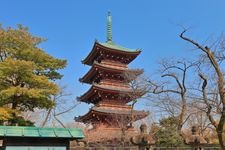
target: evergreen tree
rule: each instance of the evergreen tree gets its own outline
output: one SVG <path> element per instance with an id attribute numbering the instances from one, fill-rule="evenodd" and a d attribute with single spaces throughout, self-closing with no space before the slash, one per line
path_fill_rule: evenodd
<path id="1" fill-rule="evenodd" d="M 66 61 L 59 59 L 53 57 L 47 54 L 41 49 L 37 46 L 45 40 L 42 38 L 34 36 L 27 31 L 29 30 L 21 25 L 18 25 L 18 28 L 14 29 L 10 28 L 5 29 L 2 27 L 0 27 L 0 118 L 1 122 L 8 120 L 10 125 L 20 122 L 24 119 L 19 116 L 20 112 L 27 111 L 34 111 L 35 108 L 46 109 L 53 107 L 54 105 L 53 101 L 51 101 L 51 96 L 57 93 L 58 87 L 53 81 L 62 77 L 63 76 L 56 71 L 59 69 L 63 69 L 66 65 Z"/>
<path id="2" fill-rule="evenodd" d="M 169 118 L 164 118 L 160 120 L 160 127 L 159 125 L 158 130 L 155 135 L 157 140 L 156 144 L 162 146 L 174 147 L 183 145 L 184 143 L 184 142 L 177 129 L 178 118 L 174 117 L 167 117 Z"/>

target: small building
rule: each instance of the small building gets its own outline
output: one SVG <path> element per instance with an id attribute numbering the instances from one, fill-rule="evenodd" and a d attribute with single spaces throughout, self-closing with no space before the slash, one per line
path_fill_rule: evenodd
<path id="1" fill-rule="evenodd" d="M 72 150 L 72 146 L 73 144 L 78 142 L 76 141 L 85 137 L 81 129 L 75 128 L 45 128 L 33 127 L 11 126 L 0 126 L 0 149 L 3 150 Z"/>

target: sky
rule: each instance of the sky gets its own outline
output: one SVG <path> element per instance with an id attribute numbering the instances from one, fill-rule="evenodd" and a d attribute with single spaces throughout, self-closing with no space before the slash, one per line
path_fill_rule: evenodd
<path id="1" fill-rule="evenodd" d="M 163 58 L 176 58 L 180 59 L 193 56 L 194 54 L 190 45 L 179 38 L 179 33 L 181 33 L 184 27 L 189 29 L 187 35 L 201 43 L 212 41 L 220 36 L 225 30 L 225 0 L 130 0 L 40 0 L 36 1 L 26 0 L 0 0 L 1 9 L 0 10 L 0 23 L 5 27 L 15 27 L 19 24 L 29 27 L 29 31 L 34 35 L 43 37 L 49 39 L 39 46 L 47 52 L 55 57 L 68 60 L 68 64 L 66 68 L 60 71 L 64 76 L 62 80 L 58 81 L 62 85 L 66 85 L 68 91 L 72 93 L 71 99 L 76 99 L 76 97 L 82 95 L 90 86 L 85 84 L 81 84 L 78 80 L 87 72 L 90 67 L 81 63 L 81 60 L 85 58 L 91 50 L 95 40 L 102 42 L 106 42 L 106 22 L 107 12 L 110 11 L 112 16 L 112 27 L 113 41 L 122 46 L 133 49 L 141 49 L 142 53 L 130 64 L 130 68 L 144 68 L 146 76 L 153 76 L 158 67 L 157 62 Z M 73 120 L 74 116 L 82 115 L 87 112 L 90 106 L 81 103 L 73 112 L 65 117 L 69 120 Z M 144 109 L 144 103 L 137 104 L 137 109 Z"/>

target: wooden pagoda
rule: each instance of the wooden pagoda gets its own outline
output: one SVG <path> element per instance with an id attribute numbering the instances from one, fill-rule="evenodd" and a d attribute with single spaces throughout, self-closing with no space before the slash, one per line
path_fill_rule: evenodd
<path id="1" fill-rule="evenodd" d="M 88 55 L 81 63 L 91 66 L 91 68 L 81 79 L 80 77 L 80 82 L 90 84 L 92 85 L 89 90 L 78 98 L 79 101 L 94 105 L 87 114 L 75 118 L 76 121 L 85 123 L 92 124 L 94 130 L 103 129 L 117 130 L 126 127 L 136 120 L 140 120 L 148 115 L 148 112 L 143 111 L 139 111 L 133 110 L 132 105 L 129 104 L 144 94 L 144 91 L 140 90 L 135 90 L 131 88 L 129 83 L 133 80 L 139 75 L 143 73 L 143 70 L 139 69 L 129 69 L 128 64 L 134 60 L 140 53 L 140 50 L 133 50 L 122 47 L 114 43 L 112 39 L 111 16 L 109 12 L 107 19 L 107 41 L 104 43 L 95 42 L 93 47 L 91 51 Z"/>

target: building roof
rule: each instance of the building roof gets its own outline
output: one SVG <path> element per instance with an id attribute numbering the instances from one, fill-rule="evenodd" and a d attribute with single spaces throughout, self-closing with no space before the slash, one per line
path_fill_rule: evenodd
<path id="1" fill-rule="evenodd" d="M 99 92 L 104 93 L 105 92 L 113 94 L 124 97 L 129 97 L 129 99 L 126 99 L 126 103 L 127 103 L 134 99 L 134 97 L 140 97 L 142 96 L 147 92 L 143 90 L 134 90 L 130 88 L 114 86 L 110 85 L 105 85 L 93 84 L 89 90 L 85 93 L 76 99 L 78 99 L 80 101 L 88 103 L 96 103 L 92 101 L 93 99 L 93 97 L 98 96 L 98 94 Z"/>
<path id="2" fill-rule="evenodd" d="M 84 138 L 84 136 L 83 131 L 79 128 L 44 128 L 34 127 L 16 126 L 0 126 L 0 137 L 31 137 L 48 138 Z"/>
<path id="3" fill-rule="evenodd" d="M 120 47 L 122 46 L 117 45 L 114 43 L 108 42 L 104 43 L 100 43 L 96 41 L 91 51 L 86 58 L 82 60 L 82 62 L 83 64 L 92 65 L 93 63 L 96 59 L 98 57 L 101 55 L 100 52 L 101 51 L 105 51 L 111 54 L 118 55 L 118 56 L 120 55 L 127 59 L 126 65 L 127 64 L 128 64 L 132 61 L 140 54 L 141 50 L 137 49 L 138 50 L 133 50 L 125 48 Z"/>
<path id="4" fill-rule="evenodd" d="M 95 95 L 97 92 L 98 94 L 98 91 L 104 92 L 108 92 L 116 94 L 121 94 L 126 95 L 127 93 L 128 97 L 130 92 L 131 94 L 132 90 L 131 88 L 124 88 L 115 86 L 105 85 L 93 84 L 89 90 L 85 93 L 79 97 L 78 98 L 79 101 L 87 102 L 90 103 L 91 101 L 90 102 L 91 97 Z"/>
<path id="5" fill-rule="evenodd" d="M 121 74 L 126 72 L 135 73 L 136 77 L 137 76 L 143 73 L 143 69 L 130 69 L 119 67 L 115 67 L 94 62 L 94 63 L 90 70 L 81 78 L 80 79 L 81 82 L 87 83 L 91 84 L 94 76 L 98 73 L 98 69 L 104 70 L 105 71 L 119 73 Z"/>
<path id="6" fill-rule="evenodd" d="M 102 42 L 98 44 L 101 44 L 103 46 L 108 47 L 108 48 L 120 51 L 128 52 L 132 52 L 139 51 L 138 49 L 130 49 L 119 45 L 113 42 L 108 41 L 104 43 Z"/>
<path id="7" fill-rule="evenodd" d="M 119 117 L 119 116 L 127 118 L 127 117 L 131 117 L 131 113 L 132 113 L 134 121 L 144 118 L 149 115 L 149 112 L 144 111 L 140 111 L 129 109 L 125 109 L 114 107 L 99 107 L 95 106 L 90 109 L 90 110 L 86 115 L 77 117 L 74 119 L 77 121 L 87 123 L 94 121 L 98 121 L 92 117 L 95 116 L 100 115 L 105 116 L 114 116 Z M 93 115 L 94 114 L 96 115 Z"/>

